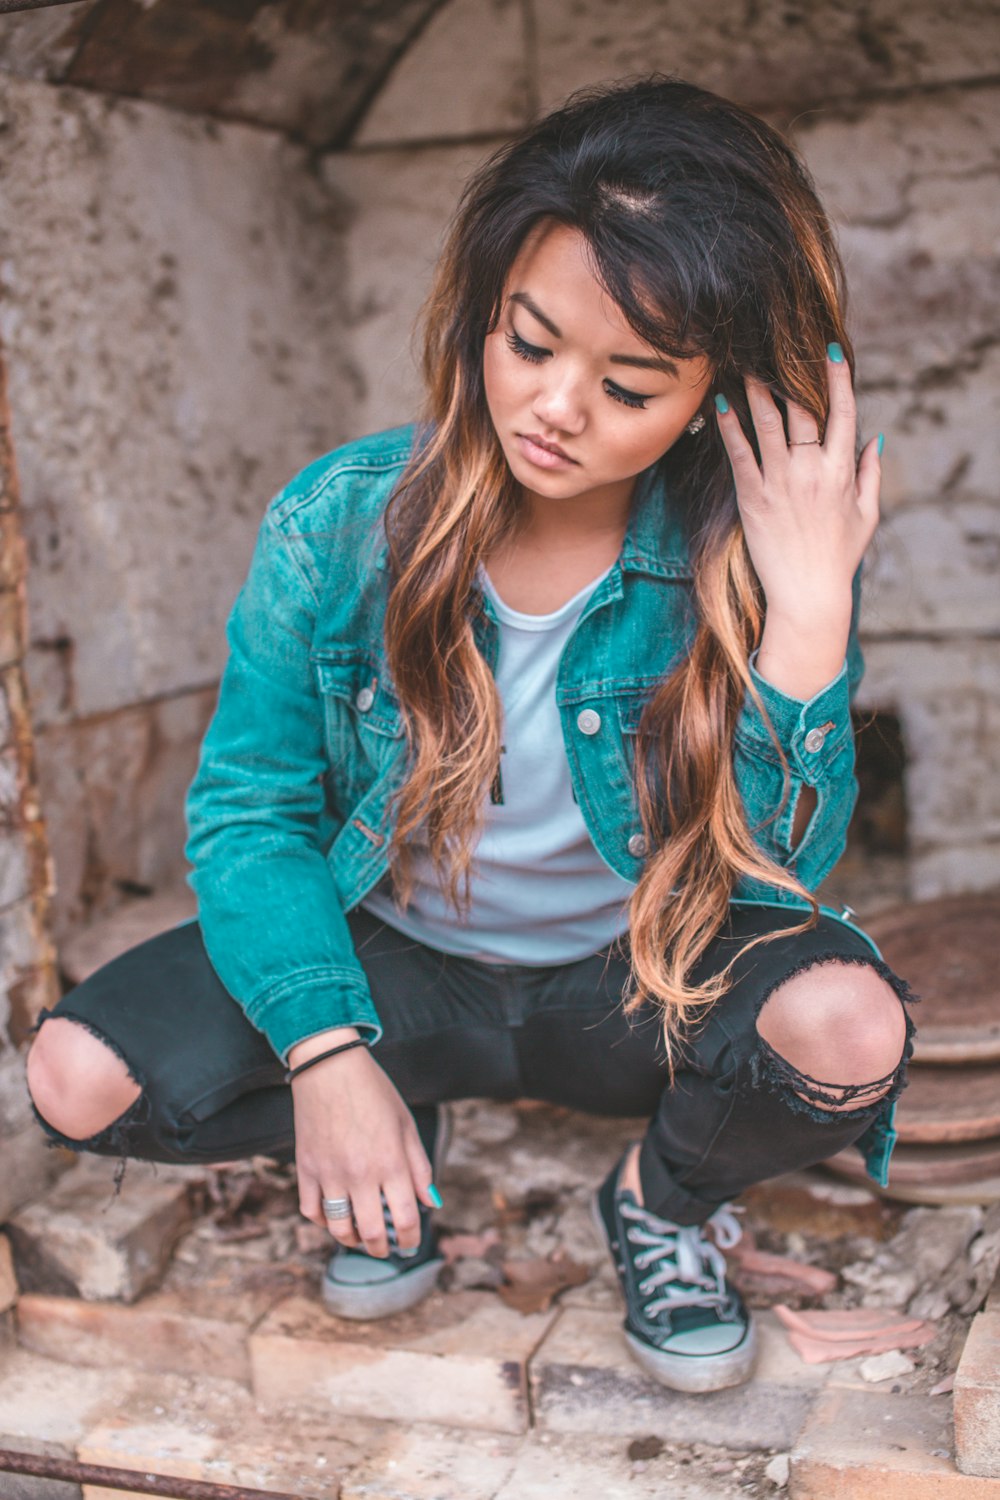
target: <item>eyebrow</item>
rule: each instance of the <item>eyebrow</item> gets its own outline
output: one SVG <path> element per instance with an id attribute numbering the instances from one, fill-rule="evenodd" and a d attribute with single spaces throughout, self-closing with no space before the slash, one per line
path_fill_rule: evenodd
<path id="1" fill-rule="evenodd" d="M 652 356 L 633 356 L 612 354 L 609 358 L 611 363 L 662 372 L 672 376 L 679 376 L 680 371 L 676 363 L 664 357 Z M 509 300 L 523 307 L 530 313 L 556 338 L 562 338 L 561 331 L 526 292 L 513 292 Z"/>

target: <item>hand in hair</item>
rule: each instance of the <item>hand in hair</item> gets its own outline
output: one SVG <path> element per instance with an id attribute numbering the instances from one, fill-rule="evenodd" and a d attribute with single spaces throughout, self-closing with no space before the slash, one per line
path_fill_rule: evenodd
<path id="1" fill-rule="evenodd" d="M 733 409 L 718 414 L 719 429 L 731 461 L 746 544 L 766 598 L 765 624 L 756 666 L 763 678 L 791 697 L 809 699 L 837 675 L 844 659 L 850 626 L 852 580 L 878 524 L 881 471 L 877 438 L 868 443 L 856 464 L 856 410 L 849 365 L 841 357 L 828 357 L 829 417 L 821 442 L 816 419 L 794 402 L 787 403 L 788 438 L 777 405 L 765 386 L 751 377 L 746 380 L 747 395 L 761 456 L 758 461 Z"/>
<path id="2" fill-rule="evenodd" d="M 386 1256 L 388 1247 L 380 1193 L 384 1193 L 401 1248 L 414 1248 L 421 1238 L 417 1199 L 431 1207 L 432 1170 L 411 1113 L 393 1084 L 365 1047 L 342 1053 L 302 1073 L 292 1084 L 300 1208 L 306 1218 L 326 1229 L 346 1248 L 362 1246 L 371 1255 Z M 322 1034 L 293 1049 L 288 1062 L 295 1065 L 358 1033 L 343 1029 Z M 347 1198 L 353 1207 L 353 1218 L 326 1220 L 322 1210 L 322 1198 Z"/>

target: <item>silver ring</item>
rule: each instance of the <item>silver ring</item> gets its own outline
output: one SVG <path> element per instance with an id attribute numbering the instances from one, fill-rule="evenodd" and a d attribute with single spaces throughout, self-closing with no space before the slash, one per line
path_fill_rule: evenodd
<path id="1" fill-rule="evenodd" d="M 338 1220 L 350 1218 L 352 1214 L 351 1202 L 349 1198 L 322 1198 L 322 1209 L 324 1216 L 327 1220 Z"/>
<path id="2" fill-rule="evenodd" d="M 817 439 L 807 440 L 790 440 L 788 446 L 797 446 L 820 445 L 821 441 L 818 437 Z"/>

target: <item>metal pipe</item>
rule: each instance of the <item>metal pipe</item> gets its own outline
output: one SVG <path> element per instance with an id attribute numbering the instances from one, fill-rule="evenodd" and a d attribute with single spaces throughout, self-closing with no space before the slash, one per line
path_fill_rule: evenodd
<path id="1" fill-rule="evenodd" d="M 7 1472 L 156 1496 L 169 1497 L 173 1500 L 302 1500 L 301 1496 L 280 1492 L 166 1476 L 148 1472 L 87 1464 L 10 1450 L 0 1449 L 0 1473 Z"/>

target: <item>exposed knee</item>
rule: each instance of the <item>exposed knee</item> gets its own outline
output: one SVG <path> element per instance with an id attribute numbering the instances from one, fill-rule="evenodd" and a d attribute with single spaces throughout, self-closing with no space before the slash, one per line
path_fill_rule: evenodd
<path id="1" fill-rule="evenodd" d="M 54 1017 L 44 1022 L 28 1054 L 27 1065 L 28 1088 L 38 1113 L 56 1132 L 70 1140 L 84 1142 L 103 1131 L 123 1114 L 140 1094 L 141 1088 L 129 1074 L 126 1064 L 109 1047 L 81 1025 L 66 1018 Z"/>
<path id="2" fill-rule="evenodd" d="M 903 1005 L 891 985 L 870 965 L 827 959 L 791 976 L 775 989 L 764 1004 L 757 1021 L 758 1034 L 788 1067 L 789 1074 L 802 1073 L 804 1087 L 794 1090 L 809 1103 L 828 1110 L 853 1109 L 877 1102 L 892 1086 L 904 1052 L 907 1026 Z"/>

